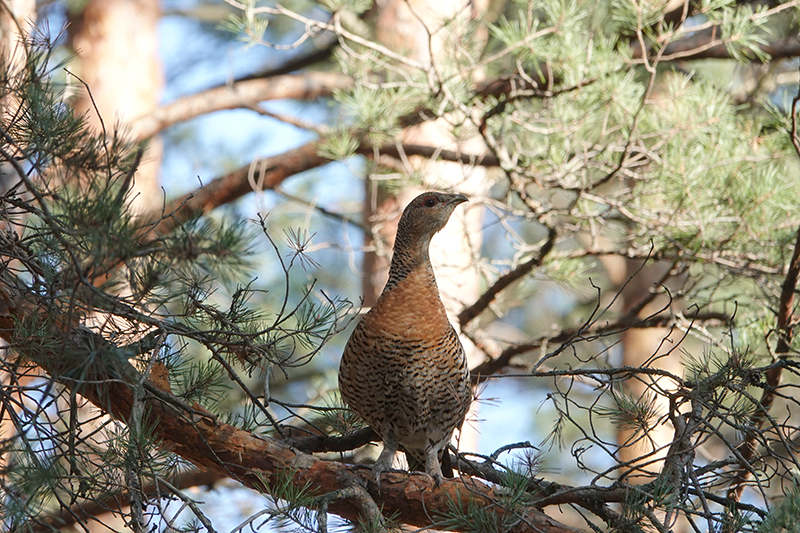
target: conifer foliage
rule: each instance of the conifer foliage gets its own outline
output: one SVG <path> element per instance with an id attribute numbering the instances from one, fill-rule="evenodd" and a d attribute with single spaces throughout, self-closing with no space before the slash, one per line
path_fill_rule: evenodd
<path id="1" fill-rule="evenodd" d="M 129 193 L 147 140 L 109 126 L 93 134 L 65 101 L 49 37 L 35 33 L 26 40 L 23 68 L 2 68 L 0 256 L 0 523 L 8 531 L 46 531 L 74 524 L 84 528 L 111 512 L 133 530 L 218 530 L 198 503 L 182 488 L 229 479 L 266 495 L 265 503 L 235 530 L 278 527 L 325 532 L 333 515 L 370 532 L 412 527 L 476 531 L 796 531 L 800 504 L 800 426 L 797 287 L 800 274 L 800 141 L 797 124 L 798 87 L 763 90 L 774 70 L 797 68 L 799 2 L 688 1 L 669 11 L 662 2 L 553 0 L 508 3 L 494 19 L 457 15 L 430 33 L 442 49 L 427 62 L 408 58 L 363 34 L 369 1 L 324 2 L 328 18 L 229 0 L 236 12 L 224 26 L 251 45 L 269 45 L 274 20 L 298 29 L 297 46 L 313 35 L 331 34 L 340 77 L 326 71 L 302 73 L 315 98 L 329 98 L 342 113 L 337 125 L 313 128 L 320 138 L 261 164 L 260 184 L 270 189 L 304 171 L 339 159 L 366 165 L 365 178 L 404 187 L 419 177 L 410 158 L 456 162 L 465 170 L 487 167 L 488 195 L 471 200 L 485 209 L 486 242 L 473 259 L 484 288 L 456 317 L 461 331 L 486 357 L 470 371 L 479 394 L 485 381 L 514 378 L 545 391 L 538 443 L 509 443 L 488 456 L 453 447 L 449 461 L 460 476 L 437 486 L 423 473 L 387 472 L 380 487 L 358 462 L 377 436 L 330 393 L 314 405 L 298 405 L 270 395 L 271 376 L 313 367 L 329 341 L 348 326 L 358 306 L 307 280 L 318 265 L 308 253 L 310 238 L 300 229 L 280 235 L 270 219 L 244 220 L 212 210 L 248 192 L 253 164 L 232 172 L 155 213 L 132 213 Z M 660 331 L 661 345 L 633 367 L 621 363 L 619 344 L 631 331 Z M 710 57 L 762 76 L 748 95 L 734 92 L 701 63 Z M 458 150 L 402 143 L 406 129 L 432 122 L 445 129 Z M 282 282 L 265 287 L 256 280 L 255 253 L 271 250 L 270 267 Z M 204 95 L 227 110 L 241 94 L 217 90 Z M 235 88 L 257 90 L 258 79 L 234 81 Z M 628 268 L 615 280 L 615 264 Z"/>

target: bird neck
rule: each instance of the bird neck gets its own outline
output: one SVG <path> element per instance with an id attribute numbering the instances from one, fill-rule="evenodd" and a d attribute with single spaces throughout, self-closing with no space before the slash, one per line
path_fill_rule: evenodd
<path id="1" fill-rule="evenodd" d="M 388 279 L 384 292 L 392 289 L 416 270 L 421 269 L 425 269 L 429 275 L 431 281 L 435 284 L 435 278 L 429 256 L 429 249 L 430 239 L 418 240 L 415 242 L 407 242 L 397 238 L 394 248 Z"/>

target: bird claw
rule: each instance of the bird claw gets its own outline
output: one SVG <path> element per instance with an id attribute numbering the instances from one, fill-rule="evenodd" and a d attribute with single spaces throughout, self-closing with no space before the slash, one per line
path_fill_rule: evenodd
<path id="1" fill-rule="evenodd" d="M 426 471 L 434 481 L 435 488 L 439 488 L 443 480 L 443 474 L 440 465 L 438 451 L 433 448 L 426 449 L 426 466 L 425 464 Z"/>
<path id="2" fill-rule="evenodd" d="M 380 478 L 381 474 L 387 471 L 385 467 L 376 463 L 373 467 L 372 471 L 373 475 L 373 479 L 379 490 L 381 485 Z"/>
<path id="3" fill-rule="evenodd" d="M 381 474 L 391 472 L 399 471 L 385 466 L 379 463 L 375 463 L 372 468 L 373 480 L 377 487 L 378 492 L 380 493 L 381 482 L 380 478 Z M 415 474 L 428 475 L 433 481 L 435 488 L 439 488 L 444 480 L 443 474 L 435 472 L 431 474 L 423 471 L 409 471 L 408 474 Z"/>
<path id="4" fill-rule="evenodd" d="M 380 478 L 381 474 L 392 471 L 391 464 L 387 464 L 379 459 L 372 467 L 373 479 L 380 493 L 381 482 Z"/>

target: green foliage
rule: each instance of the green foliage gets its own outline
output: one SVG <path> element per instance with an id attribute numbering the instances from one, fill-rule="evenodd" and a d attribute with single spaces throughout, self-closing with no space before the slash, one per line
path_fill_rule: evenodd
<path id="1" fill-rule="evenodd" d="M 226 393 L 230 390 L 231 386 L 225 377 L 222 368 L 213 361 L 195 361 L 182 355 L 179 350 L 168 367 L 170 380 L 174 385 L 173 393 L 190 404 L 197 402 L 212 411 L 216 410 L 217 405 L 224 401 Z"/>
<path id="2" fill-rule="evenodd" d="M 658 415 L 658 409 L 655 395 L 649 395 L 639 398 L 626 391 L 611 393 L 614 405 L 610 407 L 598 407 L 594 410 L 602 416 L 608 417 L 613 424 L 621 429 L 631 431 L 631 440 L 650 432 L 653 426 L 653 421 Z"/>
<path id="3" fill-rule="evenodd" d="M 657 25 L 663 16 L 662 6 L 656 2 L 633 2 L 629 0 L 612 0 L 610 4 L 613 20 L 619 25 L 619 29 L 625 33 L 630 34 L 634 34 L 638 31 L 647 31 L 648 29 Z"/>
<path id="4" fill-rule="evenodd" d="M 390 50 L 363 32 L 338 29 L 350 12 L 363 13 L 373 4 L 367 0 L 324 0 L 333 15 L 327 22 L 249 0 L 222 26 L 248 44 L 269 44 L 278 24 L 298 25 L 297 47 L 322 27 L 337 29 L 340 46 L 335 54 L 341 70 L 355 78 L 354 89 L 334 93 L 344 120 L 320 143 L 319 154 L 336 161 L 401 145 L 409 125 L 437 123 L 450 157 L 485 154 L 492 158 L 484 204 L 496 212 L 485 242 L 497 253 L 478 266 L 488 288 L 524 257 L 543 255 L 541 264 L 492 297 L 480 317 L 463 327 L 494 363 L 518 364 L 547 395 L 555 420 L 541 423 L 548 457 L 585 487 L 537 485 L 538 455 L 492 477 L 500 498 L 493 504 L 453 501 L 440 526 L 466 531 L 507 531 L 517 525 L 527 507 L 556 491 L 584 514 L 601 518 L 609 531 L 668 531 L 676 515 L 700 524 L 694 530 L 795 530 L 790 518 L 800 513 L 792 435 L 796 433 L 797 365 L 791 353 L 773 362 L 778 302 L 800 219 L 798 160 L 789 139 L 793 117 L 783 108 L 736 96 L 708 65 L 669 49 L 709 30 L 743 70 L 769 57 L 761 49 L 770 37 L 797 25 L 797 10 L 766 6 L 756 10 L 731 0 L 708 0 L 686 4 L 691 19 L 684 25 L 666 21 L 663 2 L 566 0 L 516 1 L 493 22 L 458 12 L 426 28 L 431 54 Z M 23 413 L 0 449 L 8 460 L 0 520 L 13 527 L 69 502 L 123 492 L 134 474 L 145 480 L 175 471 L 177 458 L 160 450 L 153 427 L 126 426 L 81 412 L 77 394 L 52 383 L 29 392 L 30 363 L 58 354 L 57 378 L 75 389 L 97 382 L 120 383 L 151 394 L 189 416 L 204 408 L 242 428 L 272 436 L 291 428 L 345 435 L 363 424 L 330 389 L 332 380 L 318 378 L 303 394 L 322 399 L 324 407 L 281 403 L 270 391 L 272 373 L 290 375 L 311 364 L 327 342 L 347 325 L 352 304 L 329 294 L 308 276 L 320 264 L 308 254 L 314 234 L 289 229 L 281 241 L 272 225 L 241 223 L 235 213 L 188 216 L 183 212 L 131 217 L 127 194 L 141 151 L 117 131 L 93 132 L 68 107 L 51 77 L 49 44 L 33 45 L 24 69 L 1 82 L 14 112 L 2 116 L 4 159 L 14 183 L 3 197 L 2 222 L 13 231 L 0 235 L 6 254 L 2 282 L 16 298 L 46 312 L 19 316 L 15 326 L 18 361 L 5 360 L 11 411 Z M 326 501 L 286 471 L 262 480 L 270 499 L 265 515 L 281 526 L 310 531 L 324 529 L 325 514 L 308 511 Z M 646 353 L 640 369 L 627 367 L 617 346 L 629 331 L 652 326 L 670 329 L 657 353 Z M 374 158 L 369 175 L 393 173 L 389 191 L 440 181 L 415 159 L 399 158 L 404 174 Z M 747 497 L 770 511 L 722 497 L 744 453 L 749 450 Z M 271 251 L 266 265 L 280 282 L 267 289 L 251 279 L 260 247 Z M 164 363 L 170 382 L 157 387 L 129 370 L 155 370 Z M 86 328 L 81 342 L 64 349 L 62 335 L 77 323 Z M 677 358 L 676 346 L 685 353 L 683 372 L 658 369 L 658 361 Z M 542 229 L 557 228 L 554 252 L 542 252 Z M 783 385 L 766 383 L 767 371 L 783 368 Z M 632 444 L 646 444 L 638 458 L 621 458 Z M 523 318 L 493 307 L 502 303 L 528 312 Z M 448 185 L 473 179 L 469 164 Z M 626 388 L 634 378 L 646 387 L 644 395 Z M 387 525 L 375 519 L 360 527 L 378 531 Z M 93 429 L 91 438 L 77 437 L 76 425 Z M 639 272 L 635 263 L 664 272 L 658 276 Z M 779 406 L 767 414 L 763 397 Z M 620 280 L 613 262 L 625 263 Z"/>
<path id="5" fill-rule="evenodd" d="M 441 526 L 451 530 L 479 533 L 486 533 L 511 530 L 522 518 L 522 513 L 525 505 L 532 501 L 531 487 L 535 486 L 534 477 L 538 470 L 538 455 L 532 455 L 530 449 L 526 449 L 526 456 L 521 460 L 516 460 L 511 467 L 503 469 L 499 476 L 498 499 L 493 506 L 477 505 L 472 502 L 466 503 L 456 500 L 448 501 L 448 513 L 438 522 Z M 503 510 L 498 514 L 497 509 Z"/>
<path id="6" fill-rule="evenodd" d="M 770 30 L 765 24 L 768 18 L 763 16 L 765 10 L 760 8 L 754 13 L 750 5 L 735 8 L 727 3 L 720 5 L 715 1 L 705 6 L 705 13 L 710 21 L 719 25 L 721 37 L 732 57 L 741 64 L 745 63 L 748 58 L 754 57 L 761 61 L 767 61 L 769 57 L 760 47 L 767 44 L 764 33 Z"/>
<path id="7" fill-rule="evenodd" d="M 724 531 L 744 531 L 753 530 L 753 526 L 756 522 L 753 518 L 751 513 L 743 512 L 736 510 L 726 509 L 722 522 L 721 529 Z M 765 530 L 756 529 L 756 531 L 777 531 L 770 529 L 763 529 Z"/>
<path id="8" fill-rule="evenodd" d="M 578 280 L 585 279 L 592 266 L 585 261 L 566 257 L 562 257 L 550 256 L 543 266 L 549 279 L 571 289 L 577 289 L 579 284 Z"/>
<path id="9" fill-rule="evenodd" d="M 324 138 L 319 147 L 318 154 L 323 157 L 333 160 L 344 160 L 354 155 L 359 146 L 358 142 L 351 134 L 348 128 L 339 128 Z"/>
<path id="10" fill-rule="evenodd" d="M 648 510 L 646 503 L 648 499 L 647 495 L 638 490 L 633 489 L 627 493 L 624 501 L 621 505 L 621 518 L 618 524 L 618 531 L 629 531 L 632 533 L 643 533 L 653 531 L 646 520 L 646 514 Z"/>
<path id="11" fill-rule="evenodd" d="M 279 472 L 273 479 L 262 478 L 262 483 L 265 488 L 264 495 L 271 503 L 271 509 L 269 513 L 274 520 L 277 527 L 284 528 L 291 528 L 296 531 L 306 531 L 313 532 L 317 531 L 317 514 L 310 510 L 316 502 L 313 488 L 308 483 L 302 486 L 295 482 L 293 472 Z"/>
<path id="12" fill-rule="evenodd" d="M 251 270 L 250 257 L 253 253 L 254 232 L 243 222 L 217 221 L 208 217 L 192 218 L 181 225 L 177 231 L 172 232 L 163 239 L 162 254 L 148 254 L 147 259 L 151 261 L 157 258 L 162 260 L 161 268 L 176 277 L 164 279 L 165 283 L 171 284 L 176 281 L 190 286 L 194 280 L 209 276 L 223 283 L 235 282 Z"/>
<path id="13" fill-rule="evenodd" d="M 327 430 L 327 434 L 341 435 L 345 435 L 353 432 L 366 426 L 363 420 L 353 411 L 346 406 L 337 390 L 323 397 L 322 402 L 326 408 L 322 409 L 312 409 L 315 415 L 314 426 Z"/>
<path id="14" fill-rule="evenodd" d="M 559 404 L 558 398 L 554 395 L 549 398 L 555 409 L 557 416 L 550 431 L 542 441 L 542 446 L 547 445 L 551 451 L 554 447 L 560 450 L 563 449 L 565 441 L 564 434 L 565 427 L 567 423 L 567 418 Z"/>
<path id="15" fill-rule="evenodd" d="M 259 16 L 256 8 L 257 0 L 243 0 L 244 9 L 239 12 L 235 12 L 230 14 L 227 20 L 220 23 L 220 29 L 235 35 L 247 46 L 251 46 L 264 43 L 265 34 L 268 28 L 270 23 L 269 19 L 263 16 Z"/>
<path id="16" fill-rule="evenodd" d="M 249 388 L 267 383 L 272 370 L 306 365 L 347 322 L 350 302 L 315 289 L 305 271 L 319 266 L 307 255 L 311 237 L 300 231 L 287 231 L 287 245 L 278 245 L 264 226 L 243 223 L 230 216 L 203 216 L 132 214 L 128 192 L 142 152 L 116 131 L 93 132 L 66 104 L 48 66 L 52 44 L 43 39 L 28 43 L 27 63 L 16 75 L 0 79 L 0 98 L 16 106 L 1 116 L 2 157 L 18 165 L 4 165 L 8 184 L 2 194 L 3 295 L 16 298 L 14 347 L 19 357 L 0 358 L 4 389 L 0 411 L 19 413 L 0 441 L 3 453 L 0 523 L 17 530 L 60 508 L 113 497 L 158 479 L 172 477 L 181 461 L 159 445 L 155 426 L 140 423 L 155 397 L 188 414 L 207 409 L 250 429 L 275 430 L 278 425 L 260 393 Z M 123 424 L 88 408 L 79 394 L 91 396 L 101 382 L 135 390 L 130 419 Z M 258 241 L 275 251 L 273 265 L 286 278 L 277 301 L 263 302 L 266 291 L 249 281 Z M 304 520 L 301 493 L 290 493 L 296 500 L 281 512 L 295 520 Z M 306 287 L 296 296 L 290 278 L 301 268 Z M 36 364 L 54 373 L 50 382 L 35 373 Z M 155 381 L 162 365 L 166 373 Z"/>
<path id="17" fill-rule="evenodd" d="M 370 9 L 373 4 L 373 0 L 321 0 L 322 5 L 328 10 L 333 13 L 345 10 L 352 12 L 356 14 L 361 14 Z"/>
<path id="18" fill-rule="evenodd" d="M 449 513 L 437 520 L 438 527 L 449 530 L 460 531 L 467 533 L 491 533 L 503 531 L 508 531 L 519 521 L 519 517 L 515 515 L 513 507 L 504 507 L 504 512 L 500 514 L 484 504 L 480 504 L 472 500 L 466 503 L 456 500 L 448 500 Z"/>
<path id="19" fill-rule="evenodd" d="M 800 521 L 797 520 L 800 515 L 800 487 L 796 479 L 784 491 L 784 496 L 771 508 L 769 513 L 766 518 L 759 524 L 758 531 L 761 533 L 795 533 L 800 532 Z"/>
<path id="20" fill-rule="evenodd" d="M 400 131 L 399 119 L 414 110 L 425 96 L 419 89 L 407 86 L 402 86 L 395 89 L 378 89 L 369 87 L 365 85 L 357 85 L 351 92 L 335 91 L 334 96 L 352 120 L 351 128 L 355 131 L 360 133 L 368 143 L 379 146 L 388 141 Z"/>

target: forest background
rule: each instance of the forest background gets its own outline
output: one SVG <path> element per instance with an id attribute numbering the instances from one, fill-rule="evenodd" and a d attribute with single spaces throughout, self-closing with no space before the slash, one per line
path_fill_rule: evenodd
<path id="1" fill-rule="evenodd" d="M 309 2 L 102 0 L 31 2 L 3 1 L 3 217 L 0 332 L 7 343 L 2 360 L 0 518 L 9 530 L 228 530 L 284 528 L 319 531 L 356 522 L 363 529 L 390 530 L 401 524 L 464 531 L 795 531 L 799 517 L 796 284 L 800 270 L 797 114 L 800 2 L 649 1 L 439 2 L 336 0 Z M 435 489 L 424 476 L 395 473 L 379 489 L 356 463 L 374 458 L 374 435 L 340 405 L 336 395 L 336 367 L 354 317 L 376 299 L 385 279 L 396 220 L 407 200 L 425 188 L 463 192 L 471 201 L 435 240 L 432 255 L 443 298 L 469 352 L 478 401 L 452 453 L 462 477 Z"/>

